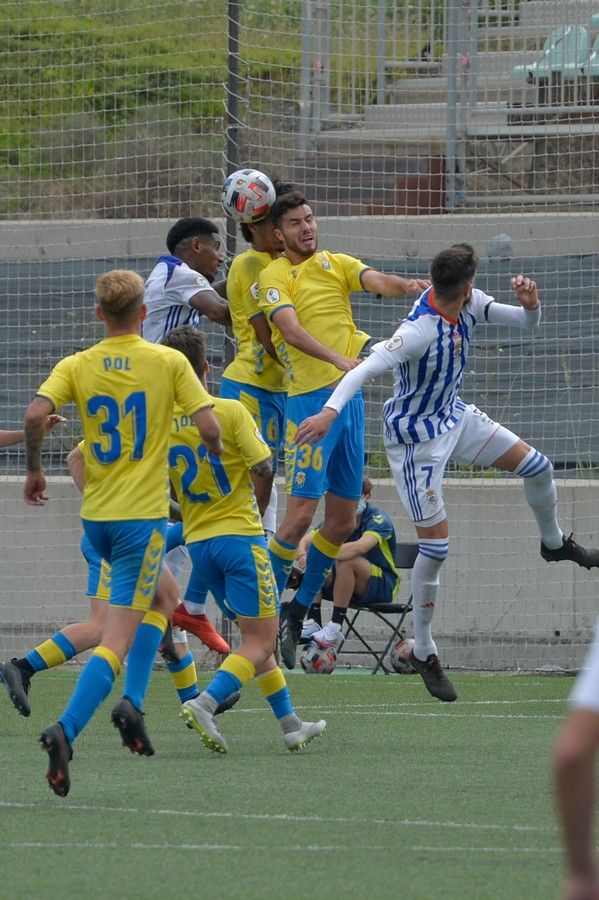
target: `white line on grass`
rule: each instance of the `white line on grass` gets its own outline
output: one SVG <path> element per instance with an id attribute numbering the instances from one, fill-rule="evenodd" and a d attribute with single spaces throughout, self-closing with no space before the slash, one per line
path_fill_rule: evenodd
<path id="1" fill-rule="evenodd" d="M 62 842 L 12 842 L 2 845 L 10 849 L 54 849 L 69 850 L 80 849 L 96 851 L 101 850 L 129 850 L 155 851 L 160 850 L 238 852 L 243 851 L 252 852 L 325 852 L 334 851 L 354 853 L 358 850 L 365 852 L 379 852 L 397 854 L 398 846 L 370 845 L 328 845 L 310 844 L 306 845 L 272 844 L 261 846 L 254 844 L 243 845 L 235 844 L 173 844 L 169 843 L 155 844 L 136 843 Z M 543 855 L 563 852 L 560 847 L 533 848 L 519 846 L 515 847 L 437 846 L 415 845 L 409 846 L 402 842 L 400 848 L 402 852 L 467 853 L 505 854 L 516 855 L 538 854 Z"/>
<path id="2" fill-rule="evenodd" d="M 390 709 L 411 708 L 426 706 L 430 706 L 431 702 L 429 697 L 425 697 L 421 700 L 413 701 L 394 701 L 356 704 L 352 703 L 327 704 L 328 708 L 338 711 Z M 567 698 L 535 699 L 530 699 L 516 700 L 493 700 L 459 701 L 459 708 L 466 706 L 506 706 L 528 704 L 536 705 L 545 704 L 559 704 L 567 707 Z M 237 707 L 236 712 L 247 713 L 271 712 L 267 706 L 241 708 Z M 295 708 L 307 709 L 303 705 Z"/>
<path id="3" fill-rule="evenodd" d="M 123 813 L 132 815 L 177 816 L 204 819 L 218 818 L 236 820 L 281 821 L 292 823 L 350 824 L 359 823 L 370 825 L 410 827 L 424 827 L 494 831 L 554 833 L 557 828 L 544 826 L 490 823 L 469 823 L 449 821 L 438 821 L 422 819 L 406 819 L 376 818 L 355 816 L 351 817 L 289 814 L 281 813 L 249 813 L 218 811 L 163 809 L 152 809 L 146 810 L 134 807 L 111 807 L 95 805 L 66 803 L 61 804 L 61 808 L 76 811 Z M 39 808 L 41 804 L 6 801 L 0 801 L 0 807 L 9 808 L 23 808 L 32 809 Z"/>
<path id="4" fill-rule="evenodd" d="M 401 717 L 415 718 L 420 717 L 430 718 L 434 717 L 441 718 L 472 718 L 470 714 L 454 712 L 455 706 L 445 712 L 429 712 L 401 711 L 401 707 L 408 704 L 389 704 L 393 708 L 389 710 L 382 710 L 366 705 L 366 709 L 350 706 L 318 706 L 318 715 L 336 714 L 347 715 Z M 476 717 L 477 721 L 483 719 L 514 719 L 537 720 L 563 720 L 565 716 L 556 714 L 535 714 L 477 713 Z M 263 713 L 271 716 L 270 710 L 266 707 L 259 708 L 248 708 L 236 710 L 236 714 L 247 713 Z M 298 705 L 294 707 L 298 711 L 314 710 L 314 706 L 307 707 Z M 465 704 L 459 704 L 459 708 Z"/>

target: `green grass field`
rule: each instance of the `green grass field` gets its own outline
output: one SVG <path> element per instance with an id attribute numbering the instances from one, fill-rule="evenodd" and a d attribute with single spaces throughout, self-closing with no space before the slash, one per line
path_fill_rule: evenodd
<path id="1" fill-rule="evenodd" d="M 291 675 L 289 680 L 297 707 L 304 718 L 325 717 L 328 725 L 325 735 L 298 755 L 286 751 L 271 713 L 253 685 L 221 722 L 231 750 L 225 757 L 209 753 L 177 717 L 178 705 L 167 674 L 158 672 L 152 681 L 147 704 L 147 724 L 157 752 L 153 758 L 136 758 L 122 747 L 109 720 L 110 699 L 76 743 L 70 796 L 55 798 L 44 779 L 46 757 L 37 743 L 39 731 L 59 713 L 77 674 L 71 670 L 37 675 L 32 685 L 32 717 L 21 719 L 3 693 L 0 697 L 0 848 L 1 895 L 8 897 L 161 897 L 167 894 L 218 898 L 283 896 L 288 900 L 305 896 L 443 898 L 548 900 L 557 894 L 562 864 L 559 836 L 553 812 L 550 765 L 553 740 L 562 720 L 572 680 L 564 677 L 466 674 L 454 676 L 461 699 L 447 706 L 429 698 L 417 676 L 373 676 L 339 670 L 330 678 Z"/>

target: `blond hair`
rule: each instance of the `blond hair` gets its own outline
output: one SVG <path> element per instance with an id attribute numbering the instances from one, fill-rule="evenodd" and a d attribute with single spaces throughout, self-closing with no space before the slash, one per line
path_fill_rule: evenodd
<path id="1" fill-rule="evenodd" d="M 104 273 L 97 278 L 95 285 L 95 295 L 106 316 L 115 319 L 125 319 L 131 316 L 143 304 L 144 282 L 142 278 L 137 272 L 130 270 L 121 270 L 117 269 Z"/>

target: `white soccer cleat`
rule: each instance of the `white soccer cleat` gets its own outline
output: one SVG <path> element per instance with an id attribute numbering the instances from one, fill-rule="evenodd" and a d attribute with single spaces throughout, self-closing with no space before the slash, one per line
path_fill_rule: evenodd
<path id="1" fill-rule="evenodd" d="M 317 633 L 321 627 L 313 618 L 309 618 L 304 620 L 302 627 L 301 638 L 299 639 L 303 642 L 306 642 L 310 640 L 316 632 Z"/>
<path id="2" fill-rule="evenodd" d="M 322 628 L 312 634 L 311 639 L 322 648 L 327 649 L 332 649 L 337 652 L 343 643 L 344 639 L 340 625 L 330 621 Z"/>
<path id="3" fill-rule="evenodd" d="M 219 753 L 226 753 L 228 749 L 226 742 L 219 730 L 214 720 L 213 714 L 203 706 L 199 697 L 185 702 L 181 708 L 180 715 L 184 720 L 187 727 L 198 732 L 204 745 L 211 751 Z"/>
<path id="4" fill-rule="evenodd" d="M 320 720 L 317 722 L 303 722 L 300 729 L 290 733 L 284 734 L 284 741 L 288 750 L 292 752 L 296 752 L 303 749 L 309 742 L 318 737 L 323 733 L 326 727 L 326 720 Z"/>

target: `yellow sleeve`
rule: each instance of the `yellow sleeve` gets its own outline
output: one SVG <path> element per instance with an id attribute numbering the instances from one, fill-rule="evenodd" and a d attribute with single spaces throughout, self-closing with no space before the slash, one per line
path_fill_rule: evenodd
<path id="1" fill-rule="evenodd" d="M 271 264 L 264 269 L 260 274 L 258 283 L 259 287 L 259 308 L 266 316 L 270 320 L 273 314 L 279 309 L 286 307 L 293 307 L 294 305 L 288 289 L 287 280 L 278 265 Z"/>
<path id="2" fill-rule="evenodd" d="M 369 267 L 365 265 L 362 261 L 346 254 L 336 254 L 336 258 L 340 264 L 349 290 L 350 292 L 363 291 L 364 289 L 360 277 Z"/>
<path id="3" fill-rule="evenodd" d="M 190 415 L 201 409 L 214 407 L 214 403 L 211 397 L 198 379 L 189 361 L 179 352 L 175 351 L 176 356 L 181 358 L 173 360 L 175 368 L 174 375 L 175 399 L 176 404 L 181 407 L 182 411 Z"/>
<path id="4" fill-rule="evenodd" d="M 251 415 L 239 401 L 236 405 L 236 414 L 234 420 L 234 432 L 237 446 L 245 462 L 248 469 L 269 458 L 271 454 L 269 447 L 264 440 Z"/>
<path id="5" fill-rule="evenodd" d="M 264 268 L 260 260 L 254 257 L 250 257 L 238 262 L 237 267 L 234 260 L 228 276 L 227 294 L 230 303 L 234 303 L 243 313 L 244 318 L 249 322 L 252 317 L 262 312 L 258 304 L 259 296 L 258 281 L 260 273 Z M 232 279 L 231 291 L 229 294 L 229 283 Z"/>
<path id="6" fill-rule="evenodd" d="M 55 410 L 68 403 L 74 399 L 73 385 L 74 381 L 73 376 L 73 371 L 75 363 L 76 355 L 63 358 L 54 368 L 50 374 L 37 391 L 36 394 L 50 400 L 53 404 Z"/>

